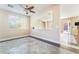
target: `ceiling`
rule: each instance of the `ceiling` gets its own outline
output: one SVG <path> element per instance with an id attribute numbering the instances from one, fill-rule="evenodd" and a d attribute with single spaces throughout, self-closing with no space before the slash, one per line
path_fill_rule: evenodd
<path id="1" fill-rule="evenodd" d="M 22 6 L 19 4 L 9 4 L 12 6 L 8 7 L 8 4 L 0 4 L 0 9 L 6 10 L 17 13 L 24 15 L 26 14 L 26 13 L 22 7 L 23 6 L 25 6 L 25 4 L 22 4 Z M 40 12 L 45 10 L 45 9 L 51 5 L 52 4 L 29 4 L 32 5 L 35 7 L 34 10 L 35 11 L 37 12 L 34 14 L 39 14 Z M 29 15 L 30 15 L 30 14 L 29 13 Z"/>

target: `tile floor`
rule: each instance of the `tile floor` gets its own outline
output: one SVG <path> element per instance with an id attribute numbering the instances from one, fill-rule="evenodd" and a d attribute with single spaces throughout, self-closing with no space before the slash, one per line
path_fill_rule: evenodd
<path id="1" fill-rule="evenodd" d="M 0 43 L 0 54 L 76 54 L 74 52 L 61 48 L 55 46 L 44 42 L 38 40 L 30 37 L 26 37 L 28 38 L 24 38 L 13 40 Z"/>

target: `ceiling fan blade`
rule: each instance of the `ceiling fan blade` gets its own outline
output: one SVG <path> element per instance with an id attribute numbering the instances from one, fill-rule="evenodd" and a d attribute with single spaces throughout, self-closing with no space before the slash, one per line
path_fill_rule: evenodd
<path id="1" fill-rule="evenodd" d="M 30 10 L 34 8 L 34 6 L 32 6 L 28 8 Z"/>
<path id="2" fill-rule="evenodd" d="M 34 13 L 36 12 L 34 11 L 30 10 L 34 8 L 34 6 L 31 6 L 31 7 L 27 5 L 24 5 L 20 4 L 21 7 L 24 8 L 24 9 L 27 15 L 29 12 Z"/>
<path id="3" fill-rule="evenodd" d="M 31 11 L 29 12 L 35 13 L 35 11 Z"/>

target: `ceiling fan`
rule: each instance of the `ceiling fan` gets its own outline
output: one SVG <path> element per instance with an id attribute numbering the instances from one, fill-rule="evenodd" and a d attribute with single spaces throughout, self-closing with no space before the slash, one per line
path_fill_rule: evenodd
<path id="1" fill-rule="evenodd" d="M 28 5 L 25 5 L 25 8 L 23 5 L 24 11 L 25 9 L 26 14 L 33 13 L 34 13 L 36 12 L 32 10 L 36 7 Z M 22 5 L 21 4 L 21 6 L 22 6 Z"/>

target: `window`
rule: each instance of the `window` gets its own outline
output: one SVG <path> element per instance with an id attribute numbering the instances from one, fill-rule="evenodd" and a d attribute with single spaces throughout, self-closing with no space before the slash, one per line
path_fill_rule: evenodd
<path id="1" fill-rule="evenodd" d="M 19 19 L 19 17 L 15 16 L 10 16 L 12 15 L 8 16 L 9 22 L 9 28 L 14 29 L 20 28 L 21 27 L 21 23 Z"/>

